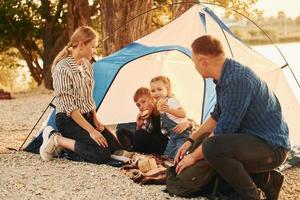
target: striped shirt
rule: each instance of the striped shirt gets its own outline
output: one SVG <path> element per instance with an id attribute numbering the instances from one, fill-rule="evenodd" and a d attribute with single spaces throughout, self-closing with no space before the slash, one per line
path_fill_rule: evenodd
<path id="1" fill-rule="evenodd" d="M 290 150 L 290 144 L 288 135 L 289 133 L 288 127 L 283 118 L 280 104 L 274 93 L 270 91 L 266 83 L 259 78 L 250 68 L 246 67 L 235 61 L 230 59 L 226 59 L 219 81 L 215 81 L 216 85 L 217 102 L 214 111 L 210 114 L 217 122 L 216 128 L 213 130 L 215 135 L 230 133 L 250 134 L 259 137 L 275 148 L 279 146 Z"/>
<path id="2" fill-rule="evenodd" d="M 56 108 L 58 113 L 63 112 L 70 116 L 70 113 L 75 110 L 79 110 L 81 114 L 87 113 L 96 109 L 95 103 L 93 98 L 94 80 L 93 73 L 93 69 L 90 63 L 86 60 L 82 60 L 82 65 L 78 66 L 74 58 L 70 56 L 68 56 L 57 63 L 54 70 L 53 75 L 53 82 L 54 92 L 58 100 Z"/>

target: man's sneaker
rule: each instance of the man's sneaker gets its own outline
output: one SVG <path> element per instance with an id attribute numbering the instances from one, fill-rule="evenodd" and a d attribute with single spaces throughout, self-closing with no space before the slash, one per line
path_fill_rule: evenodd
<path id="1" fill-rule="evenodd" d="M 43 131 L 43 136 L 42 134 L 43 140 L 43 142 L 40 148 L 40 155 L 43 161 L 49 161 L 53 159 L 53 156 L 56 151 L 57 148 L 56 147 L 54 139 L 54 136 L 58 135 L 62 135 L 61 134 L 55 131 L 51 126 L 47 126 Z"/>
<path id="2" fill-rule="evenodd" d="M 280 172 L 276 170 L 272 170 L 270 173 L 270 177 L 268 183 L 267 183 L 263 186 L 261 188 L 265 194 L 266 198 L 266 200 L 278 200 L 279 195 L 284 179 L 284 175 Z"/>

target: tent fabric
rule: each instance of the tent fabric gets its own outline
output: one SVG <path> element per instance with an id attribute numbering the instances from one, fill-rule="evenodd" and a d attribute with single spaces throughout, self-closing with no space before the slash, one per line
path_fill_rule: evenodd
<path id="1" fill-rule="evenodd" d="M 297 116 L 300 112 L 300 104 L 291 88 L 290 84 L 283 69 L 254 50 L 239 40 L 221 20 L 208 8 L 201 5 L 195 5 L 175 20 L 163 27 L 135 41 L 131 44 L 116 52 L 98 61 L 94 65 L 94 76 L 95 80 L 94 97 L 97 107 L 97 114 L 104 124 L 114 124 L 134 122 L 138 111 L 133 101 L 133 94 L 138 87 L 145 86 L 149 86 L 150 79 L 158 75 L 164 75 L 170 78 L 176 98 L 181 102 L 187 113 L 189 118 L 193 119 L 201 123 L 208 117 L 214 106 L 216 100 L 214 85 L 211 79 L 203 79 L 197 72 L 191 59 L 191 44 L 193 40 L 204 34 L 210 34 L 218 38 L 223 44 L 226 56 L 233 58 L 245 65 L 250 67 L 255 72 L 265 81 L 275 93 L 281 103 L 284 117 L 289 126 L 291 141 L 292 145 L 300 145 L 300 138 L 298 134 L 300 127 L 300 123 L 297 123 Z M 54 110 L 46 123 L 55 127 L 55 111 Z"/>

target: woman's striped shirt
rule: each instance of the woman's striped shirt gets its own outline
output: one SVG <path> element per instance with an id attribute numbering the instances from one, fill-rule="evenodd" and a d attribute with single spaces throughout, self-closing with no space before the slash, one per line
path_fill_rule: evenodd
<path id="1" fill-rule="evenodd" d="M 56 113 L 63 112 L 70 116 L 70 113 L 75 110 L 79 110 L 81 114 L 83 114 L 95 110 L 96 106 L 93 97 L 94 82 L 93 71 L 92 65 L 86 60 L 82 60 L 81 65 L 77 65 L 75 60 L 72 56 L 68 56 L 57 63 L 54 70 L 53 75 L 53 82 L 54 92 L 58 100 L 56 107 Z"/>

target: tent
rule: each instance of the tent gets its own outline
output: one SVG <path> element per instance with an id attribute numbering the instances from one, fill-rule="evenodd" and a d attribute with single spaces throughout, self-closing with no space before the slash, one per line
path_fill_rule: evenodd
<path id="1" fill-rule="evenodd" d="M 104 124 L 115 124 L 131 122 L 135 121 L 136 117 L 138 111 L 133 101 L 133 95 L 136 89 L 142 86 L 148 86 L 152 77 L 159 75 L 164 75 L 170 78 L 175 95 L 179 99 L 186 111 L 188 117 L 201 123 L 208 117 L 214 106 L 216 100 L 214 87 L 215 87 L 211 79 L 204 80 L 196 71 L 191 58 L 191 42 L 202 34 L 210 34 L 220 39 L 223 44 L 227 56 L 236 60 L 252 68 L 260 77 L 264 79 L 276 94 L 280 101 L 282 106 L 284 116 L 289 126 L 291 142 L 294 145 L 300 144 L 300 136 L 297 135 L 300 130 L 300 123 L 298 123 L 297 116 L 300 112 L 300 105 L 286 77 L 286 73 L 289 73 L 288 67 L 279 66 L 261 55 L 239 40 L 221 20 L 207 7 L 197 4 L 192 7 L 178 18 L 165 26 L 144 37 L 137 40 L 120 50 L 98 61 L 94 65 L 94 74 L 95 82 L 94 97 L 97 107 L 97 113 Z M 55 127 L 55 110 L 52 112 L 44 123 Z"/>

